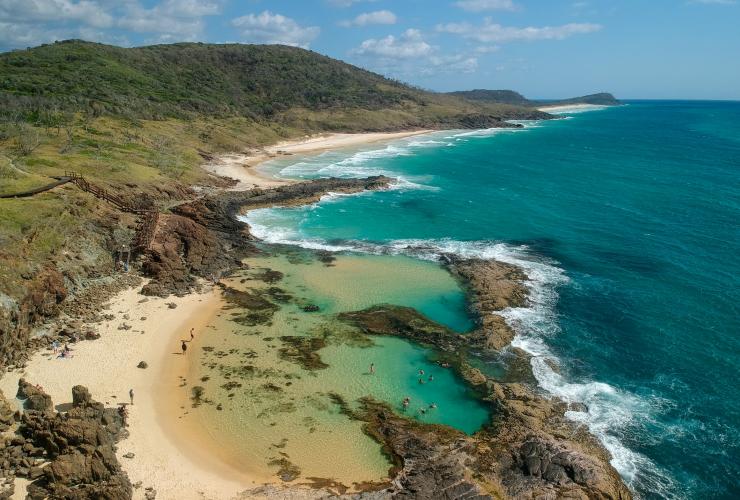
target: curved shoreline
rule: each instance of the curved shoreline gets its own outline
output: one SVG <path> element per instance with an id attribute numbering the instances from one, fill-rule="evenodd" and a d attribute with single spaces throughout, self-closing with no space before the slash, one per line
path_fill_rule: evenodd
<path id="1" fill-rule="evenodd" d="M 135 289 L 129 289 L 113 298 L 113 308 L 121 307 L 120 316 L 99 328 L 105 336 L 96 342 L 77 344 L 79 350 L 73 360 L 42 360 L 43 353 L 37 353 L 27 366 L 27 378 L 46 387 L 56 402 L 67 402 L 70 387 L 59 384 L 61 379 L 87 385 L 95 397 L 107 403 L 126 397 L 127 387 L 138 383 L 136 408 L 132 408 L 131 437 L 119 443 L 119 457 L 131 451 L 136 456 L 132 459 L 120 458 L 133 483 L 143 481 L 145 486 L 151 484 L 166 498 L 189 498 L 194 491 L 206 498 L 231 498 L 250 486 L 241 481 L 249 482 L 254 486 L 263 483 L 262 478 L 253 478 L 237 471 L 208 447 L 207 439 L 198 435 L 202 428 L 188 424 L 175 431 L 179 425 L 172 412 L 184 405 L 187 412 L 189 400 L 188 394 L 171 390 L 178 385 L 178 376 L 187 376 L 188 371 L 173 352 L 178 346 L 177 340 L 183 337 L 192 325 L 200 325 L 198 341 L 202 336 L 202 328 L 215 313 L 207 307 L 220 303 L 215 294 L 191 294 L 181 298 L 147 299 L 148 306 Z M 208 217 L 197 219 L 204 213 L 197 210 L 204 205 L 191 204 L 196 222 L 206 226 L 223 215 L 234 216 L 234 210 L 246 210 L 266 206 L 314 202 L 318 192 L 302 187 L 286 199 L 281 191 L 252 196 L 247 204 L 241 196 L 221 199 L 221 210 L 209 212 Z M 532 408 L 543 415 L 555 415 L 561 408 L 553 404 L 545 407 L 539 397 L 519 387 L 498 383 L 494 392 L 514 413 L 524 415 Z M 152 331 L 148 325 L 142 327 L 159 335 L 146 335 L 150 342 L 131 342 L 123 336 L 137 331 L 118 332 L 118 326 L 126 322 L 141 326 L 135 321 L 123 316 L 133 311 L 137 317 L 143 310 L 158 323 Z M 136 355 L 155 358 L 149 371 L 135 368 Z M 67 377 L 59 377 L 59 368 L 48 368 L 49 361 L 66 364 L 61 366 L 69 368 Z M 6 375 L 0 384 L 6 391 L 13 390 L 12 377 Z M 367 189 L 362 181 L 355 181 L 353 189 Z M 84 358 L 97 363 L 76 363 Z M 169 302 L 177 304 L 175 310 L 167 306 Z M 410 432 L 415 432 L 421 426 L 412 426 Z M 234 481 L 234 474 L 240 475 L 240 481 Z M 380 185 L 383 180 L 375 180 L 374 186 Z M 139 488 L 134 497 L 144 494 Z M 594 451 L 596 457 L 601 458 L 601 453 Z M 531 417 L 521 417 L 526 422 Z"/>
<path id="2" fill-rule="evenodd" d="M 237 191 L 255 188 L 269 188 L 292 184 L 299 181 L 287 179 L 280 179 L 263 172 L 259 168 L 262 163 L 278 158 L 298 154 L 304 155 L 311 154 L 316 154 L 335 149 L 361 146 L 375 143 L 384 142 L 430 133 L 432 130 L 423 129 L 398 132 L 376 133 L 357 133 L 351 134 L 345 133 L 323 134 L 312 136 L 307 136 L 302 139 L 283 141 L 271 146 L 241 153 L 221 154 L 201 167 L 217 176 L 234 179 L 238 183 L 229 189 Z"/>

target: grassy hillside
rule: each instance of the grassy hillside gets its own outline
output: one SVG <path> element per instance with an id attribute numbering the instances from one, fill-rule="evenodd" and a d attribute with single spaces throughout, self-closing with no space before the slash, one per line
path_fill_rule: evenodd
<path id="1" fill-rule="evenodd" d="M 583 96 L 565 99 L 555 100 L 532 100 L 528 99 L 521 94 L 512 90 L 497 90 L 475 89 L 476 90 L 451 92 L 447 94 L 474 102 L 490 104 L 502 104 L 526 107 L 534 107 L 548 105 L 585 104 L 604 105 L 618 105 L 619 101 L 610 93 L 599 93 Z"/>
<path id="2" fill-rule="evenodd" d="M 238 151 L 312 133 L 330 131 L 378 131 L 417 128 L 470 128 L 496 125 L 505 119 L 548 116 L 528 108 L 470 101 L 459 97 L 423 91 L 307 50 L 282 46 L 183 44 L 122 48 L 80 41 L 69 41 L 0 54 L 0 195 L 34 188 L 49 182 L 49 177 L 73 169 L 99 184 L 137 197 L 151 195 L 162 209 L 188 196 L 188 186 L 216 183 L 199 167 L 202 152 Z M 63 270 L 71 283 L 110 270 L 114 251 L 131 238 L 134 221 L 70 185 L 27 199 L 0 199 L 0 292 L 19 297 L 43 265 Z"/>
<path id="3" fill-rule="evenodd" d="M 29 121 L 54 122 L 64 120 L 63 116 L 46 116 L 53 111 L 58 113 L 83 111 L 97 116 L 109 115 L 135 119 L 152 119 L 210 117 L 241 117 L 257 120 L 279 121 L 284 113 L 298 109 L 322 112 L 355 110 L 376 111 L 392 109 L 406 113 L 402 118 L 390 118 L 388 127 L 420 124 L 431 126 L 466 114 L 481 113 L 497 117 L 506 117 L 523 111 L 499 106 L 480 107 L 455 97 L 422 91 L 334 59 L 299 48 L 275 45 L 220 45 L 189 43 L 132 48 L 123 48 L 79 41 L 68 41 L 0 55 L 0 112 L 8 117 L 20 116 Z"/>

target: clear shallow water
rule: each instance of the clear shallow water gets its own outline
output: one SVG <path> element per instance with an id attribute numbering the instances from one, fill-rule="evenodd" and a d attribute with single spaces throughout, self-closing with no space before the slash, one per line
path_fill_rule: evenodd
<path id="1" fill-rule="evenodd" d="M 267 170 L 291 177 L 307 178 L 330 175 L 360 176 L 384 173 L 402 177 L 392 191 L 330 198 L 312 207 L 251 212 L 249 219 L 255 232 L 269 241 L 292 242 L 310 247 L 407 254 L 430 259 L 443 252 L 492 257 L 522 264 L 533 279 L 534 307 L 506 312 L 518 333 L 515 344 L 537 355 L 533 361 L 534 372 L 544 389 L 567 399 L 585 402 L 590 411 L 568 415 L 587 424 L 612 453 L 615 466 L 635 492 L 646 498 L 732 498 L 740 495 L 740 393 L 737 382 L 740 360 L 738 305 L 740 298 L 740 102 L 631 102 L 628 106 L 579 114 L 564 120 L 527 124 L 526 130 L 439 133 L 357 151 L 333 152 L 305 159 L 291 158 L 265 165 Z M 559 359 L 562 376 L 553 372 L 544 358 Z"/>
<path id="2" fill-rule="evenodd" d="M 357 331 L 333 319 L 336 313 L 363 309 L 382 302 L 421 309 L 431 318 L 465 330 L 470 326 L 464 307 L 464 295 L 457 282 L 439 265 L 402 256 L 340 256 L 327 268 L 310 252 L 295 249 L 273 256 L 248 259 L 249 269 L 225 281 L 229 286 L 255 293 L 276 288 L 292 297 L 289 301 L 274 299 L 281 306 L 267 321 L 252 325 L 237 320 L 247 311 L 231 306 L 224 309 L 204 331 L 198 333 L 194 360 L 187 380 L 204 388 L 206 402 L 193 412 L 225 459 L 241 470 L 265 478 L 277 473 L 283 459 L 299 468 L 301 482 L 319 477 L 346 484 L 386 480 L 390 464 L 378 444 L 362 432 L 362 424 L 343 415 L 330 394 L 337 394 L 352 407 L 358 407 L 358 399 L 369 396 L 388 403 L 400 412 L 424 422 L 444 424 L 472 434 L 490 421 L 489 410 L 452 371 L 436 365 L 433 352 L 399 338 L 357 336 Z M 325 366 L 310 371 L 298 362 L 281 356 L 285 336 L 325 339 L 326 346 L 315 351 Z M 265 269 L 282 272 L 282 278 L 270 284 L 257 279 Z M 320 312 L 307 312 L 302 309 L 307 304 L 319 305 Z M 412 400 L 407 410 L 401 406 L 404 397 Z M 419 383 L 419 369 L 424 370 L 424 384 Z M 369 374 L 370 362 L 376 365 L 376 374 Z"/>

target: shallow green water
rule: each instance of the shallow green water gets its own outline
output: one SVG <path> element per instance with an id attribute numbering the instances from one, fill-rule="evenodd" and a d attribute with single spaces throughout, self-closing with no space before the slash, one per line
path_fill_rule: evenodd
<path id="1" fill-rule="evenodd" d="M 204 388 L 206 403 L 197 408 L 201 421 L 210 431 L 215 441 L 235 465 L 246 471 L 261 475 L 275 474 L 281 466 L 275 461 L 285 460 L 299 468 L 301 478 L 320 477 L 348 484 L 385 479 L 390 465 L 377 444 L 362 432 L 360 423 L 341 413 L 330 394 L 338 394 L 352 406 L 367 395 L 388 403 L 398 411 L 423 422 L 445 424 L 471 434 L 490 421 L 489 411 L 454 373 L 437 365 L 432 351 L 396 337 L 367 337 L 335 319 L 335 313 L 357 310 L 381 303 L 417 307 L 431 318 L 463 331 L 472 326 L 464 311 L 464 296 L 457 282 L 439 265 L 402 256 L 339 256 L 328 266 L 316 260 L 311 251 L 293 250 L 274 256 L 247 260 L 249 269 L 226 281 L 232 287 L 261 294 L 280 307 L 268 322 L 249 326 L 240 320 L 245 310 L 231 307 L 225 309 L 198 338 L 202 352 L 188 379 Z M 288 346 L 284 337 L 325 338 L 326 346 L 316 351 L 324 367 L 309 370 L 300 360 L 286 358 L 280 351 Z M 267 269 L 284 273 L 270 284 L 258 279 Z M 306 305 L 319 305 L 319 312 L 304 312 Z M 405 410 L 401 401 L 408 396 L 411 404 Z M 371 362 L 377 367 L 374 374 L 368 373 Z"/>

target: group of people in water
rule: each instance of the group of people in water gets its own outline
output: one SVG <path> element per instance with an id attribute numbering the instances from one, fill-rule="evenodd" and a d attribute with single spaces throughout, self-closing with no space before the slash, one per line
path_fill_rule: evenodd
<path id="1" fill-rule="evenodd" d="M 421 385 L 433 382 L 435 377 L 431 374 L 425 377 L 426 374 L 424 369 L 419 369 L 418 372 L 419 377 L 418 382 Z M 418 408 L 417 412 L 422 415 L 428 413 L 426 412 L 437 408 L 437 404 L 433 402 L 430 405 Z M 411 399 L 410 396 L 406 396 L 402 401 L 402 407 L 404 412 L 407 411 L 411 403 Z M 371 363 L 369 367 L 369 374 L 373 376 L 376 372 L 376 368 L 375 363 Z M 450 367 L 449 363 L 445 362 L 437 362 L 441 367 L 446 368 Z"/>

